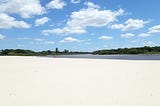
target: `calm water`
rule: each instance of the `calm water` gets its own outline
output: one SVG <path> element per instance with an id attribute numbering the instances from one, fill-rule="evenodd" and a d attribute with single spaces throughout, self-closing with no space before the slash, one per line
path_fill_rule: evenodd
<path id="1" fill-rule="evenodd" d="M 55 56 L 55 58 L 79 58 L 94 59 L 112 59 L 127 60 L 160 60 L 160 55 L 96 55 L 86 54 L 84 55 L 63 55 Z"/>

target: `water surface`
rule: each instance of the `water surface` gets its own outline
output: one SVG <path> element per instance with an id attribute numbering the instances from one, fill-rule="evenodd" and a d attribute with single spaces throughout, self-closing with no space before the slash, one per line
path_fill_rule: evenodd
<path id="1" fill-rule="evenodd" d="M 96 55 L 86 54 L 84 55 L 59 55 L 54 57 L 57 58 L 79 58 L 94 59 L 112 59 L 127 60 L 160 60 L 160 55 Z"/>

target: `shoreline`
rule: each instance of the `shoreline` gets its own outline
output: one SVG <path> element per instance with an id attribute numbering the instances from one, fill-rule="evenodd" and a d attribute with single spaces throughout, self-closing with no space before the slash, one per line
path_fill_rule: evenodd
<path id="1" fill-rule="evenodd" d="M 160 55 L 156 54 L 157 55 L 95 55 L 87 54 L 83 54 L 79 55 L 77 54 L 75 55 L 55 55 L 39 56 L 0 56 L 1 57 L 37 57 L 52 58 L 61 58 L 76 59 L 97 59 L 104 60 L 102 59 L 107 60 L 147 60 L 151 61 L 158 60 L 156 61 L 160 60 Z"/>

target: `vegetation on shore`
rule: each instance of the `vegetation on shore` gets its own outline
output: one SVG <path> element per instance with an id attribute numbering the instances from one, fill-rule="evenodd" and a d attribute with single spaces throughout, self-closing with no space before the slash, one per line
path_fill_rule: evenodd
<path id="1" fill-rule="evenodd" d="M 94 51 L 93 54 L 96 55 L 104 55 L 119 54 L 160 54 L 160 46 L 151 47 L 147 46 L 143 46 L 145 47 L 130 48 L 122 48 L 114 49 L 106 50 L 102 50 Z"/>
<path id="2" fill-rule="evenodd" d="M 51 50 L 36 52 L 31 50 L 15 49 L 10 49 L 0 50 L 0 55 L 3 56 L 40 56 L 55 55 L 66 55 L 81 54 L 86 54 L 101 55 L 107 55 L 122 54 L 160 54 L 160 46 L 151 47 L 147 46 L 143 47 L 131 48 L 120 48 L 116 49 L 104 50 L 100 50 L 92 52 L 86 52 L 70 51 L 65 49 L 64 51 L 59 51 L 57 47 L 54 51 L 51 51 Z"/>
<path id="3" fill-rule="evenodd" d="M 0 50 L 0 55 L 3 56 L 40 56 L 55 55 L 65 55 L 80 54 L 91 54 L 91 52 L 85 52 L 71 51 L 65 49 L 64 51 L 59 51 L 57 47 L 55 50 L 56 51 L 52 51 L 50 50 L 37 52 L 30 50 L 16 49 L 10 49 Z"/>

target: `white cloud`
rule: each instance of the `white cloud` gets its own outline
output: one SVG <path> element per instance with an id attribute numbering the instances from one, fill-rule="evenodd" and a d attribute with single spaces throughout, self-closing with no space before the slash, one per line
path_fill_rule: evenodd
<path id="1" fill-rule="evenodd" d="M 33 39 L 35 40 L 30 43 L 32 44 L 41 45 L 39 44 L 46 45 L 52 45 L 56 43 L 53 41 L 48 41 L 44 39 L 40 38 L 35 38 L 37 39 Z"/>
<path id="2" fill-rule="evenodd" d="M 2 40 L 6 37 L 4 35 L 0 34 L 0 40 Z"/>
<path id="3" fill-rule="evenodd" d="M 140 45 L 138 44 L 145 46 L 156 46 L 157 44 L 155 42 L 151 41 L 147 41 L 144 39 L 136 39 L 138 40 L 134 40 L 130 42 Z"/>
<path id="4" fill-rule="evenodd" d="M 160 32 L 160 25 L 157 25 L 152 27 L 150 28 L 149 28 L 147 33 L 143 33 L 138 35 L 140 37 L 147 37 L 152 36 L 152 34 Z"/>
<path id="5" fill-rule="evenodd" d="M 149 32 L 147 33 L 153 34 L 151 33 L 156 33 L 160 32 L 160 25 L 156 25 L 158 26 L 154 26 L 150 28 L 149 27 Z"/>
<path id="6" fill-rule="evenodd" d="M 45 41 L 44 44 L 49 45 L 55 44 L 55 42 L 53 41 Z"/>
<path id="7" fill-rule="evenodd" d="M 21 38 L 17 38 L 17 40 L 31 40 L 31 38 L 27 37 L 23 37 Z"/>
<path id="8" fill-rule="evenodd" d="M 151 41 L 146 41 L 148 42 L 144 42 L 143 45 L 146 46 L 156 46 L 156 44 L 155 43 Z"/>
<path id="9" fill-rule="evenodd" d="M 45 35 L 52 34 L 62 35 L 60 34 L 81 34 L 87 32 L 85 30 L 80 27 L 76 26 L 77 27 L 65 27 L 61 29 L 60 28 L 49 30 L 44 30 L 41 32 Z"/>
<path id="10" fill-rule="evenodd" d="M 61 9 L 65 6 L 68 5 L 62 0 L 53 0 L 47 4 L 46 7 L 49 9 Z"/>
<path id="11" fill-rule="evenodd" d="M 151 36 L 151 35 L 147 33 L 143 33 L 138 35 L 140 37 L 147 37 Z"/>
<path id="12" fill-rule="evenodd" d="M 139 40 L 133 40 L 130 42 L 135 43 L 139 42 L 137 41 Z"/>
<path id="13" fill-rule="evenodd" d="M 121 37 L 126 38 L 130 38 L 136 36 L 134 34 L 130 33 L 125 33 L 127 34 L 122 34 Z"/>
<path id="14" fill-rule="evenodd" d="M 120 29 L 124 28 L 124 25 L 122 24 L 115 24 L 109 27 L 112 29 Z"/>
<path id="15" fill-rule="evenodd" d="M 84 5 L 85 5 L 89 8 L 91 8 L 96 9 L 97 7 L 97 9 L 101 7 L 100 6 L 95 4 L 91 2 L 85 2 Z"/>
<path id="16" fill-rule="evenodd" d="M 9 15 L 2 13 L 0 13 L 0 28 L 13 28 L 11 27 L 20 28 L 30 28 L 30 25 L 23 21 L 17 21 L 14 17 L 10 17 Z"/>
<path id="17" fill-rule="evenodd" d="M 75 3 L 80 3 L 81 0 L 71 0 L 71 3 L 77 4 Z"/>
<path id="18" fill-rule="evenodd" d="M 108 36 L 101 36 L 97 39 L 103 40 L 107 40 L 114 39 L 112 37 Z"/>
<path id="19" fill-rule="evenodd" d="M 65 38 L 59 42 L 61 43 L 65 43 L 76 42 L 81 42 L 81 40 L 74 38 L 71 37 L 67 37 Z"/>
<path id="20" fill-rule="evenodd" d="M 121 30 L 127 31 L 128 30 L 133 30 L 143 28 L 146 23 L 148 23 L 148 21 L 145 21 L 137 19 L 129 19 L 125 22 L 126 26 Z"/>
<path id="21" fill-rule="evenodd" d="M 34 40 L 40 42 L 44 41 L 44 39 L 38 38 Z"/>
<path id="22" fill-rule="evenodd" d="M 123 31 L 134 30 L 138 29 L 143 28 L 145 24 L 149 23 L 150 22 L 138 19 L 129 19 L 124 23 L 126 24 L 115 24 L 110 27 L 112 29 L 121 29 Z"/>
<path id="23" fill-rule="evenodd" d="M 117 21 L 117 16 L 123 15 L 124 11 L 121 9 L 117 11 L 105 10 L 100 10 L 98 5 L 96 5 L 91 2 L 86 2 L 87 8 L 84 8 L 79 11 L 73 12 L 72 13 L 70 16 L 70 20 L 69 18 L 68 20 L 65 27 L 63 28 L 58 28 L 49 30 L 45 30 L 44 29 L 43 34 L 47 35 L 48 34 L 54 34 L 52 33 L 59 34 L 82 34 L 86 32 L 86 27 L 102 27 L 106 26 L 110 23 L 116 21 Z"/>
<path id="24" fill-rule="evenodd" d="M 17 14 L 24 18 L 29 18 L 34 15 L 40 15 L 44 13 L 45 13 L 45 8 L 41 6 L 40 1 L 38 0 L 4 0 L 6 1 L 1 3 L 0 1 L 0 12 L 2 12 L 10 14 Z"/>
<path id="25" fill-rule="evenodd" d="M 35 22 L 35 26 L 39 26 L 43 25 L 49 21 L 51 19 L 47 17 L 42 17 L 44 18 L 36 19 Z"/>

